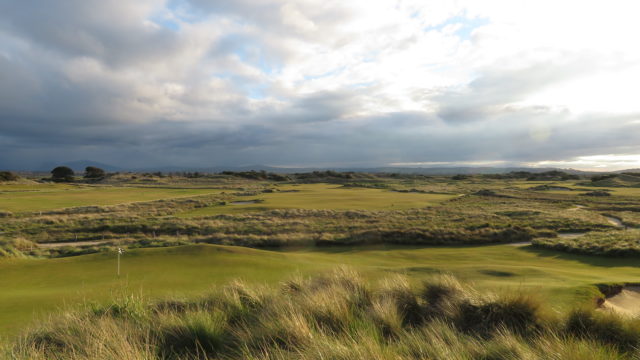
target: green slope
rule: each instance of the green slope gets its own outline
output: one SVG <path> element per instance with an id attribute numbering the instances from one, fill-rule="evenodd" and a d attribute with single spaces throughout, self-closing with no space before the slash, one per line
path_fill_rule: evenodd
<path id="1" fill-rule="evenodd" d="M 34 211 L 43 211 L 70 207 L 94 205 L 110 205 L 140 201 L 149 201 L 163 199 L 169 199 L 190 196 L 221 193 L 223 190 L 213 189 L 181 188 L 155 188 L 104 186 L 97 186 L 58 184 L 15 185 L 11 184 L 2 184 L 0 188 L 0 210 L 10 211 L 16 213 Z"/>
<path id="2" fill-rule="evenodd" d="M 414 248 L 393 246 L 288 250 L 283 252 L 213 245 L 195 245 L 182 247 L 134 250 L 122 256 L 122 277 L 115 276 L 116 259 L 114 254 L 100 254 L 58 259 L 0 259 L 0 334 L 14 334 L 35 318 L 54 311 L 62 306 L 70 306 L 89 301 L 102 302 L 119 295 L 140 294 L 152 297 L 189 296 L 205 292 L 213 286 L 238 278 L 251 282 L 272 283 L 285 279 L 295 273 L 310 274 L 344 264 L 354 267 L 372 279 L 393 272 L 407 273 L 417 281 L 438 272 L 450 272 L 482 289 L 497 291 L 516 288 L 540 293 L 548 297 L 556 307 L 564 308 L 576 303 L 587 301 L 594 296 L 592 284 L 617 281 L 640 282 L 640 269 L 636 259 L 611 259 L 564 254 L 506 245 L 471 247 Z"/>

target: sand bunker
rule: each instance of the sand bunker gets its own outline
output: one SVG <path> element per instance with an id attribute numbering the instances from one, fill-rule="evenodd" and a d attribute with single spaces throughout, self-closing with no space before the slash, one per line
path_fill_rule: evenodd
<path id="1" fill-rule="evenodd" d="M 618 313 L 635 317 L 640 316 L 640 286 L 626 286 L 620 293 L 605 299 L 601 306 L 602 309 L 610 310 Z"/>
<path id="2" fill-rule="evenodd" d="M 532 245 L 532 242 L 530 241 L 523 241 L 525 242 L 520 242 L 510 243 L 507 245 L 518 247 L 520 247 Z"/>
<path id="3" fill-rule="evenodd" d="M 610 224 L 611 224 L 617 227 L 626 227 L 620 219 L 609 216 L 604 216 Z"/>
<path id="4" fill-rule="evenodd" d="M 558 237 L 562 238 L 573 239 L 580 237 L 586 234 L 586 232 L 569 232 L 565 233 L 558 233 Z"/>

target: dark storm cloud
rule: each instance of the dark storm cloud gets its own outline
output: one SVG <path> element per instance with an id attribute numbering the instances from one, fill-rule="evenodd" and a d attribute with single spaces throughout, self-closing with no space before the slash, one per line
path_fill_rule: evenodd
<path id="1" fill-rule="evenodd" d="M 568 53 L 559 61 L 537 61 L 512 68 L 492 63 L 475 69 L 474 80 L 459 85 L 411 88 L 417 98 L 424 99 L 426 106 L 388 109 L 399 100 L 384 91 L 396 84 L 370 81 L 378 86 L 361 85 L 361 75 L 354 85 L 337 76 L 320 88 L 305 87 L 307 81 L 322 81 L 323 76 L 289 75 L 286 70 L 299 65 L 298 46 L 321 47 L 328 55 L 367 35 L 337 31 L 342 23 L 358 15 L 341 6 L 305 6 L 274 1 L 182 1 L 193 20 L 176 29 L 165 26 L 157 18 L 167 4 L 161 0 L 124 1 L 108 0 L 0 1 L 0 167 L 21 169 L 36 168 L 41 164 L 89 159 L 124 167 L 146 167 L 172 165 L 203 167 L 219 164 L 331 165 L 372 166 L 396 162 L 443 162 L 501 160 L 517 163 L 565 159 L 578 156 L 617 153 L 639 153 L 640 114 L 574 114 L 563 106 L 544 104 L 519 105 L 527 96 L 581 76 L 594 68 L 595 59 L 585 53 Z M 314 66 L 314 74 L 325 74 L 324 68 Z M 363 73 L 383 71 L 372 65 Z"/>
<path id="2" fill-rule="evenodd" d="M 36 1 L 30 2 L 4 1 L 0 2 L 0 11 L 3 15 L 0 24 L 3 30 L 35 44 L 50 52 L 64 56 L 85 56 L 99 58 L 113 66 L 126 66 L 136 62 L 155 60 L 160 56 L 180 49 L 177 35 L 170 30 L 146 25 L 141 21 L 150 9 L 161 2 L 149 0 L 130 2 L 109 0 L 101 1 L 66 0 L 62 1 Z"/>

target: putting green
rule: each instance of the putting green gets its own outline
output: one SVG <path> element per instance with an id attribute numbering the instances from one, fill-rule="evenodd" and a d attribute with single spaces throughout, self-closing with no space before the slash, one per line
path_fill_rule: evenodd
<path id="1" fill-rule="evenodd" d="M 253 196 L 239 196 L 226 204 L 196 209 L 179 214 L 180 217 L 192 217 L 266 210 L 275 209 L 320 209 L 343 210 L 398 210 L 416 208 L 422 208 L 440 203 L 458 195 L 454 194 L 403 193 L 385 189 L 378 189 L 351 187 L 347 187 L 331 184 L 306 184 L 304 185 L 288 185 L 279 187 L 277 191 L 270 193 L 263 193 Z M 235 205 L 232 202 L 244 202 L 250 200 L 259 200 L 259 203 Z"/>

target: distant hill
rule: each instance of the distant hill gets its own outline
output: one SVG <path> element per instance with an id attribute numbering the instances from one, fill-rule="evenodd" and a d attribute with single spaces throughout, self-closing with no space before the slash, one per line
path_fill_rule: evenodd
<path id="1" fill-rule="evenodd" d="M 637 168 L 633 169 L 629 169 L 617 171 L 614 172 L 616 173 L 633 173 L 640 174 L 640 168 Z"/>
<path id="2" fill-rule="evenodd" d="M 584 183 L 589 186 L 606 187 L 640 187 L 640 176 L 629 175 L 630 171 L 625 171 L 625 174 L 618 174 L 602 176 L 593 179 L 591 183 Z"/>
<path id="3" fill-rule="evenodd" d="M 138 172 L 188 172 L 219 173 L 225 171 L 243 172 L 253 170 L 284 174 L 301 173 L 330 170 L 341 172 L 393 173 L 429 175 L 455 175 L 460 174 L 464 175 L 483 174 L 503 174 L 522 171 L 534 173 L 539 173 L 551 171 L 560 171 L 570 174 L 586 176 L 591 175 L 611 173 L 640 172 L 640 169 L 623 170 L 614 172 L 601 172 L 583 171 L 572 169 L 548 168 L 513 167 L 395 167 L 391 166 L 377 167 L 280 167 L 264 165 L 225 165 L 206 167 L 174 166 L 140 167 L 121 167 L 90 160 L 78 160 L 69 162 L 55 163 L 48 163 L 41 165 L 38 171 L 48 172 L 55 167 L 62 165 L 67 166 L 77 171 L 83 171 L 88 166 L 93 166 L 101 168 L 109 172 L 123 172 L 127 171 Z"/>

